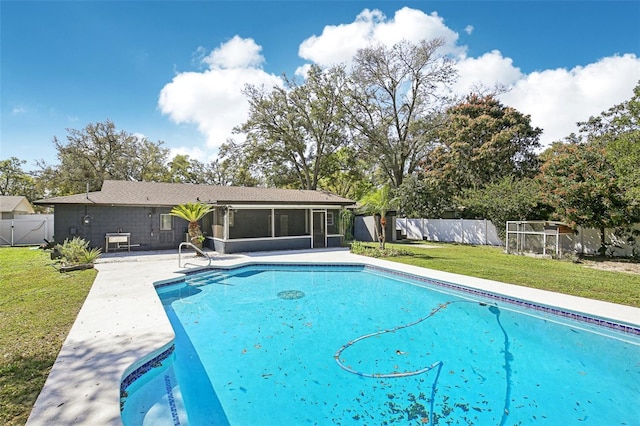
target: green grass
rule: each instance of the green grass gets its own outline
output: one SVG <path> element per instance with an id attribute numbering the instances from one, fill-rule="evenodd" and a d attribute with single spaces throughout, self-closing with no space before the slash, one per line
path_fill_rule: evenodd
<path id="1" fill-rule="evenodd" d="M 7 425 L 24 424 L 64 341 L 85 299 L 97 273 L 94 269 L 61 274 L 53 267 L 48 252 L 26 248 L 0 248 L 0 424 Z"/>
<path id="2" fill-rule="evenodd" d="M 583 264 L 566 261 L 505 254 L 500 247 L 428 243 L 438 248 L 420 248 L 420 243 L 412 244 L 387 244 L 392 248 L 396 248 L 413 253 L 412 255 L 385 258 L 391 261 L 503 282 L 621 304 L 640 307 L 640 275 L 623 272 L 604 271 L 588 267 Z"/>

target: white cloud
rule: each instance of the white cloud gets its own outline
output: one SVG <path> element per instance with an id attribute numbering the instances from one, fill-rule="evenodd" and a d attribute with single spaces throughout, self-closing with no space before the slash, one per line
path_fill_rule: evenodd
<path id="1" fill-rule="evenodd" d="M 27 113 L 27 108 L 26 108 L 23 106 L 14 106 L 12 109 L 12 115 L 14 116 L 21 115 Z"/>
<path id="2" fill-rule="evenodd" d="M 458 61 L 459 79 L 455 86 L 455 92 L 461 95 L 467 93 L 479 85 L 489 88 L 499 85 L 512 89 L 499 96 L 501 102 L 515 108 L 524 114 L 530 115 L 532 125 L 543 129 L 541 144 L 545 147 L 555 141 L 562 140 L 572 132 L 577 132 L 576 122 L 583 121 L 631 98 L 633 89 L 638 82 L 640 71 L 640 59 L 632 54 L 603 58 L 597 62 L 569 70 L 560 68 L 524 74 L 513 63 L 512 59 L 504 57 L 499 51 L 493 51 L 476 58 L 465 58 Z"/>
<path id="3" fill-rule="evenodd" d="M 203 58 L 203 62 L 208 64 L 212 69 L 233 68 L 255 68 L 261 66 L 264 61 L 264 57 L 259 52 L 263 49 L 252 39 L 243 39 L 237 35 L 213 51 L 207 56 Z"/>
<path id="4" fill-rule="evenodd" d="M 570 70 L 558 69 L 524 74 L 511 58 L 505 57 L 497 50 L 485 53 L 476 58 L 466 56 L 467 47 L 457 45 L 458 34 L 446 26 L 444 19 L 436 13 L 429 14 L 405 7 L 397 11 L 392 19 L 388 19 L 381 11 L 365 9 L 352 23 L 324 27 L 321 35 L 308 38 L 300 45 L 299 56 L 322 66 L 327 66 L 340 62 L 350 63 L 351 59 L 358 49 L 373 43 L 391 45 L 404 38 L 413 42 L 442 36 L 447 43 L 440 53 L 450 55 L 456 60 L 460 78 L 454 87 L 454 92 L 462 95 L 477 87 L 493 88 L 498 85 L 513 89 L 499 97 L 501 101 L 531 116 L 532 124 L 545 130 L 541 138 L 542 145 L 547 145 L 576 131 L 575 122 L 582 121 L 630 98 L 640 75 L 640 59 L 631 54 L 604 58 L 597 62 Z M 470 36 L 473 31 L 473 25 L 467 25 L 464 30 Z M 300 67 L 296 73 L 304 76 L 305 67 Z"/>
<path id="5" fill-rule="evenodd" d="M 455 45 L 459 35 L 446 26 L 443 19 L 434 12 L 429 15 L 421 11 L 405 7 L 395 12 L 394 18 L 388 19 L 381 11 L 366 9 L 357 16 L 353 23 L 325 27 L 321 35 L 317 36 L 312 36 L 302 42 L 299 48 L 299 56 L 322 66 L 329 66 L 339 63 L 350 63 L 353 57 L 358 50 L 370 45 L 379 43 L 390 46 L 404 39 L 415 41 L 440 37 L 444 39 L 446 43 L 441 52 L 444 54 L 463 55 L 466 48 Z"/>
<path id="6" fill-rule="evenodd" d="M 232 135 L 232 128 L 246 121 L 248 113 L 248 103 L 242 91 L 247 83 L 268 88 L 283 84 L 279 77 L 265 72 L 260 67 L 264 60 L 260 53 L 261 47 L 251 39 L 243 39 L 236 36 L 207 55 L 202 49 L 198 48 L 197 54 L 209 68 L 201 72 L 183 72 L 176 75 L 171 82 L 164 86 L 160 94 L 158 104 L 162 113 L 168 115 L 175 123 L 190 123 L 196 125 L 200 133 L 206 136 L 208 148 L 215 150 Z"/>
<path id="7" fill-rule="evenodd" d="M 199 147 L 193 147 L 179 146 L 181 147 L 170 148 L 169 157 L 169 161 L 173 161 L 176 155 L 185 155 L 192 159 L 197 160 L 205 164 L 207 164 L 216 158 L 216 154 L 207 153 Z"/>
<path id="8" fill-rule="evenodd" d="M 476 85 L 483 85 L 489 87 L 493 87 L 497 85 L 511 86 L 524 77 L 519 68 L 515 67 L 511 58 L 504 58 L 499 51 L 494 50 L 477 58 L 462 58 L 457 62 L 456 67 L 458 69 L 459 77 L 455 85 L 454 90 L 456 93 L 465 94 L 472 90 Z"/>
<path id="9" fill-rule="evenodd" d="M 569 70 L 559 69 L 540 71 L 524 76 L 512 85 L 513 89 L 499 97 L 502 102 L 515 108 L 523 113 L 531 115 L 532 125 L 543 128 L 544 132 L 541 141 L 544 145 L 560 140 L 577 130 L 576 122 L 588 120 L 590 116 L 595 116 L 615 105 L 630 99 L 633 94 L 633 88 L 637 85 L 640 74 L 640 59 L 631 53 L 621 56 L 606 57 L 595 63 Z"/>
<path id="10" fill-rule="evenodd" d="M 390 20 L 381 11 L 365 9 L 350 23 L 326 26 L 320 35 L 311 36 L 300 44 L 298 53 L 303 59 L 322 66 L 328 66 L 338 63 L 349 63 L 357 50 L 373 43 L 393 44 L 403 39 L 416 42 L 423 39 L 444 38 L 446 44 L 441 53 L 450 55 L 456 60 L 460 78 L 454 88 L 455 93 L 464 94 L 476 86 L 491 88 L 498 84 L 512 89 L 499 96 L 503 103 L 531 116 L 532 124 L 545 130 L 540 140 L 545 146 L 576 131 L 575 122 L 582 121 L 630 98 L 640 75 L 640 59 L 632 54 L 604 58 L 596 62 L 571 69 L 553 69 L 524 74 L 514 61 L 495 50 L 476 57 L 466 57 L 467 47 L 458 44 L 458 34 L 446 26 L 444 19 L 435 13 L 427 14 L 421 11 L 405 7 L 395 12 Z M 197 72 L 180 72 L 162 89 L 158 103 L 160 110 L 177 123 L 191 123 L 196 125 L 199 132 L 206 136 L 208 148 L 214 150 L 232 136 L 231 129 L 247 120 L 248 105 L 242 90 L 246 84 L 262 85 L 267 88 L 282 84 L 280 77 L 265 72 L 261 67 L 265 60 L 261 53 L 262 48 L 253 40 L 236 36 L 210 52 L 200 46 L 193 57 L 204 70 Z M 185 147 L 180 152 L 202 160 L 205 154 Z M 297 75 L 305 75 L 310 65 L 306 64 L 296 70 Z M 473 32 L 473 27 L 469 25 L 464 29 L 468 35 Z"/>

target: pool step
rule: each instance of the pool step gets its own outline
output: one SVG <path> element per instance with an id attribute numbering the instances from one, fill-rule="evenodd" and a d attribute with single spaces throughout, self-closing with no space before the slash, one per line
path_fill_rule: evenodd
<path id="1" fill-rule="evenodd" d="M 186 283 L 192 286 L 200 286 L 223 280 L 226 278 L 226 275 L 220 272 L 213 272 L 200 274 L 191 278 L 185 279 Z"/>

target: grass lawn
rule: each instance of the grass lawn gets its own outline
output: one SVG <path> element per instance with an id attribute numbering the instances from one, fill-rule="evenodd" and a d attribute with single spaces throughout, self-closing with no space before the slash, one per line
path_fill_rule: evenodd
<path id="1" fill-rule="evenodd" d="M 631 273 L 608 271 L 591 268 L 583 264 L 557 260 L 504 254 L 502 247 L 461 245 L 455 244 L 430 243 L 394 244 L 387 244 L 388 247 L 409 251 L 413 255 L 385 258 L 391 261 L 514 284 L 637 307 L 640 307 L 640 275 Z M 436 248 L 425 248 L 432 245 Z"/>
<path id="2" fill-rule="evenodd" d="M 67 273 L 61 273 L 52 267 L 49 252 L 27 248 L 0 248 L 0 425 L 19 425 L 24 424 L 64 341 L 80 309 L 97 274 L 94 269 Z"/>

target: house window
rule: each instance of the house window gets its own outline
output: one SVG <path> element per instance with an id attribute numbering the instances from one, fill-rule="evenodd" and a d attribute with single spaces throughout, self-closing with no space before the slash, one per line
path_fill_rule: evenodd
<path id="1" fill-rule="evenodd" d="M 332 226 L 334 223 L 334 213 L 330 211 L 328 211 L 327 214 L 327 226 Z"/>
<path id="2" fill-rule="evenodd" d="M 167 231 L 172 230 L 172 216 L 169 214 L 160 214 L 160 230 L 163 231 Z"/>

